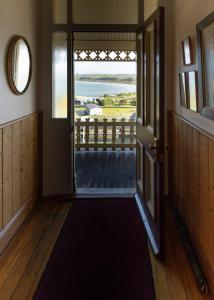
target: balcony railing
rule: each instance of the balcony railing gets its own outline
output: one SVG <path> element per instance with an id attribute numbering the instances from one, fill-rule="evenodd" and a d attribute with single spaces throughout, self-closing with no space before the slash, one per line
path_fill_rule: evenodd
<path id="1" fill-rule="evenodd" d="M 112 120 L 104 119 L 101 121 L 97 119 L 91 120 L 88 118 L 83 121 L 81 119 L 77 119 L 75 123 L 76 130 L 75 141 L 75 146 L 77 150 L 84 149 L 88 151 L 91 149 L 97 150 L 102 148 L 105 152 L 108 149 L 114 150 L 119 149 L 123 150 L 128 149 L 133 150 L 136 146 L 136 122 L 132 120 L 128 120 L 124 119 L 118 120 L 113 118 Z"/>

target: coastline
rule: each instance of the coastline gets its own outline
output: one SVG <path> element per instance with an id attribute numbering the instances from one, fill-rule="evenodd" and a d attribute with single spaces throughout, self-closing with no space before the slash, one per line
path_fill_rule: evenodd
<path id="1" fill-rule="evenodd" d="M 94 80 L 96 79 L 88 80 L 82 80 L 78 79 L 77 81 L 75 78 L 75 82 L 94 83 L 109 84 L 109 83 L 112 84 L 121 84 L 132 85 L 136 85 L 136 82 L 123 81 L 119 81 L 118 79 L 118 81 L 102 80 Z"/>
<path id="2" fill-rule="evenodd" d="M 96 81 L 77 81 L 76 79 L 75 84 L 75 96 L 97 97 L 102 97 L 106 94 L 107 95 L 117 95 L 123 93 L 136 93 L 136 85 L 125 84 L 115 83 L 111 83 Z"/>

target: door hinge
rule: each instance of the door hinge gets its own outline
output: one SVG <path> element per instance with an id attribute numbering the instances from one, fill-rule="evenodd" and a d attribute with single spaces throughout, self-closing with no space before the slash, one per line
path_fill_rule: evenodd
<path id="1" fill-rule="evenodd" d="M 159 156 L 158 154 L 158 160 L 162 162 L 164 161 L 164 154 L 160 154 Z"/>
<path id="2" fill-rule="evenodd" d="M 171 148 L 170 147 L 168 143 L 165 143 L 165 148 L 167 151 Z"/>
<path id="3" fill-rule="evenodd" d="M 69 130 L 69 134 L 71 137 L 74 131 L 74 127 L 72 125 Z"/>

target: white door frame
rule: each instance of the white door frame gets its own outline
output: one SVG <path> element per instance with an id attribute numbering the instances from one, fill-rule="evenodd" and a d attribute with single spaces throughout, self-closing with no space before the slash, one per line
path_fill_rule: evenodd
<path id="1" fill-rule="evenodd" d="M 95 24 L 72 24 L 72 2 L 67 0 L 67 24 L 52 24 L 52 0 L 42 1 L 42 10 L 43 18 L 42 22 L 41 39 L 42 48 L 40 51 L 42 57 L 43 71 L 40 77 L 40 86 L 41 93 L 39 97 L 41 100 L 40 107 L 43 112 L 43 196 L 60 195 L 69 195 L 75 192 L 74 175 L 74 119 L 74 98 L 73 65 L 73 32 L 136 32 L 137 28 L 143 23 L 143 0 L 139 0 L 139 24 L 129 25 L 131 24 L 124 24 L 120 25 L 116 24 L 101 25 Z M 68 115 L 66 119 L 56 119 L 52 118 L 52 62 L 52 36 L 53 32 L 66 32 L 68 37 L 67 50 L 67 99 Z"/>

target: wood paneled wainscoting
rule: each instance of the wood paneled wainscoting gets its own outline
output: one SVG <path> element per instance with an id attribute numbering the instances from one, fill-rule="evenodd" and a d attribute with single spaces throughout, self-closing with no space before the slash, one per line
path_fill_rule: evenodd
<path id="1" fill-rule="evenodd" d="M 170 193 L 174 204 L 184 219 L 190 233 L 194 245 L 204 271 L 207 276 L 212 293 L 214 296 L 214 137 L 191 123 L 175 113 L 169 112 L 169 143 L 170 159 L 169 178 L 171 178 L 170 187 Z"/>
<path id="2" fill-rule="evenodd" d="M 41 113 L 35 113 L 33 114 L 6 124 L 0 125 L 0 255 L 29 213 L 39 196 L 40 184 L 40 179 L 41 152 L 40 148 L 41 134 Z"/>

